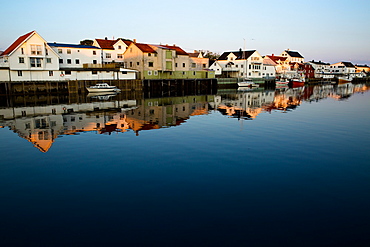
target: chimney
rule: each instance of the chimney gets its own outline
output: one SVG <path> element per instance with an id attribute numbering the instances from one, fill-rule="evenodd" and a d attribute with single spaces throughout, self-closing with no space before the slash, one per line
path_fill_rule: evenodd
<path id="1" fill-rule="evenodd" d="M 107 36 L 106 38 L 105 36 L 105 40 L 108 40 Z"/>
<path id="2" fill-rule="evenodd" d="M 274 54 L 272 54 L 272 57 L 274 57 Z"/>
<path id="3" fill-rule="evenodd" d="M 133 42 L 136 43 L 136 39 L 133 39 Z"/>

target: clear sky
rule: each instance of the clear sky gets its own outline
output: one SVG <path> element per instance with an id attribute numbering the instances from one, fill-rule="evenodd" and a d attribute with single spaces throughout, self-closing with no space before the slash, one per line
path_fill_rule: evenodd
<path id="1" fill-rule="evenodd" d="M 61 1 L 39 0 L 15 0 L 11 1 L 1 1 L 0 50 L 4 50 L 18 37 L 35 29 L 47 42 L 77 43 L 81 40 L 107 37 L 135 39 L 139 42 L 155 44 L 175 44 L 189 52 L 197 49 L 208 50 L 218 53 L 242 49 L 257 49 L 261 55 L 279 54 L 286 49 L 298 51 L 304 56 L 306 61 L 314 59 L 332 63 L 342 61 L 350 61 L 354 63 L 370 65 L 370 0 L 214 0 L 170 0 L 153 1 L 145 0 L 111 0 L 107 1 L 85 0 L 67 0 Z"/>

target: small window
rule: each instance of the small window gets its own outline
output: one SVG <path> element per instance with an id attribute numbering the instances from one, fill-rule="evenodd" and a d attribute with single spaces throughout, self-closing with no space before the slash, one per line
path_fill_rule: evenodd
<path id="1" fill-rule="evenodd" d="M 151 56 L 151 53 L 148 53 L 148 56 Z"/>
<path id="2" fill-rule="evenodd" d="M 111 53 L 106 53 L 106 58 L 111 58 Z"/>
<path id="3" fill-rule="evenodd" d="M 127 74 L 127 71 L 122 71 L 122 74 Z"/>
<path id="4" fill-rule="evenodd" d="M 65 75 L 71 75 L 71 71 L 65 71 Z"/>
<path id="5" fill-rule="evenodd" d="M 53 76 L 53 71 L 49 71 L 49 76 Z"/>
<path id="6" fill-rule="evenodd" d="M 67 49 L 67 54 L 71 54 L 71 49 Z"/>
<path id="7" fill-rule="evenodd" d="M 149 62 L 148 66 L 151 67 L 153 67 L 153 62 Z"/>
<path id="8" fill-rule="evenodd" d="M 59 63 L 62 64 L 63 64 L 63 59 L 59 59 Z"/>
<path id="9" fill-rule="evenodd" d="M 97 64 L 97 60 L 93 60 L 93 64 Z"/>
<path id="10" fill-rule="evenodd" d="M 118 49 L 121 49 L 121 45 L 120 46 L 119 44 Z"/>
<path id="11" fill-rule="evenodd" d="M 53 62 L 52 61 L 51 58 L 46 58 L 46 62 L 49 63 Z"/>
<path id="12" fill-rule="evenodd" d="M 22 71 L 18 71 L 18 76 L 22 76 Z"/>
<path id="13" fill-rule="evenodd" d="M 24 52 L 24 48 L 21 48 L 21 53 L 23 56 Z"/>
<path id="14" fill-rule="evenodd" d="M 137 66 L 141 65 L 140 64 L 140 62 L 137 62 Z"/>
<path id="15" fill-rule="evenodd" d="M 19 63 L 24 63 L 24 57 L 19 57 Z"/>
<path id="16" fill-rule="evenodd" d="M 117 58 L 120 59 L 124 58 L 123 57 L 123 54 L 117 54 Z"/>
<path id="17" fill-rule="evenodd" d="M 67 59 L 67 64 L 71 64 L 72 63 L 71 59 Z"/>
<path id="18" fill-rule="evenodd" d="M 148 75 L 152 75 L 152 71 L 148 71 Z"/>
<path id="19" fill-rule="evenodd" d="M 80 64 L 80 60 L 78 59 L 76 59 L 75 62 L 76 64 Z"/>
<path id="20" fill-rule="evenodd" d="M 93 51 L 93 55 L 96 55 L 96 51 Z"/>
<path id="21" fill-rule="evenodd" d="M 97 75 L 97 71 L 92 71 L 92 75 Z"/>
<path id="22" fill-rule="evenodd" d="M 185 67 L 185 63 L 183 63 L 183 67 Z"/>
<path id="23" fill-rule="evenodd" d="M 62 49 L 58 49 L 58 53 L 60 54 L 64 53 L 62 51 Z"/>

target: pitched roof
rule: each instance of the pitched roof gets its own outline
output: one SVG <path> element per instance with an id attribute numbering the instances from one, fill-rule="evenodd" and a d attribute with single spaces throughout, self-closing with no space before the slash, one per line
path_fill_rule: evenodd
<path id="1" fill-rule="evenodd" d="M 217 59 L 220 60 L 227 60 L 228 55 L 231 53 L 235 55 L 237 57 L 236 60 L 245 59 L 249 58 L 256 50 L 245 51 L 241 51 L 241 50 L 239 51 L 225 52 Z"/>
<path id="2" fill-rule="evenodd" d="M 290 55 L 288 56 L 295 57 L 303 58 L 303 57 L 299 52 L 295 51 L 286 50 L 285 52 L 286 52 Z"/>
<path id="3" fill-rule="evenodd" d="M 315 61 L 313 60 L 308 62 L 319 65 L 330 65 L 330 63 L 326 63 L 321 61 Z"/>
<path id="4" fill-rule="evenodd" d="M 93 46 L 84 45 L 74 44 L 70 44 L 54 43 L 46 43 L 51 47 L 57 47 L 74 48 L 79 48 L 84 49 L 82 48 L 89 49 L 100 49 L 99 47 Z"/>
<path id="5" fill-rule="evenodd" d="M 268 55 L 266 56 L 275 62 L 280 61 L 278 60 L 282 61 L 286 61 L 287 58 L 285 57 L 272 55 L 270 56 Z"/>
<path id="6" fill-rule="evenodd" d="M 96 39 L 97 42 L 100 47 L 100 48 L 105 49 L 115 50 L 114 49 L 113 45 L 118 41 L 116 40 L 114 40 L 100 39 Z"/>
<path id="7" fill-rule="evenodd" d="M 100 47 L 103 49 L 114 50 L 114 44 L 115 44 L 120 40 L 121 40 L 128 46 L 133 42 L 129 40 L 125 40 L 121 38 L 120 38 L 116 40 L 100 39 L 95 39 Z"/>
<path id="8" fill-rule="evenodd" d="M 160 47 L 164 47 L 172 50 L 175 50 L 177 55 L 189 55 L 189 54 L 179 47 L 174 45 L 173 46 L 165 45 L 160 45 Z"/>
<path id="9" fill-rule="evenodd" d="M 26 34 L 21 36 L 14 42 L 1 54 L 2 56 L 9 55 L 11 53 L 20 45 L 32 35 L 36 32 L 34 31 L 32 31 Z"/>
<path id="10" fill-rule="evenodd" d="M 350 62 L 342 62 L 343 65 L 347 67 L 356 67 Z"/>
<path id="11" fill-rule="evenodd" d="M 150 45 L 141 43 L 135 43 L 135 44 L 142 52 L 147 53 L 156 53 L 156 52 Z"/>

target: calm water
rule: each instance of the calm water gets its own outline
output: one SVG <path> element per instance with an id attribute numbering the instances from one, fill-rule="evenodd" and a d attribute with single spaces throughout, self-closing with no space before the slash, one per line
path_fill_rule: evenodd
<path id="1" fill-rule="evenodd" d="M 4 106 L 0 110 L 0 147 L 1 151 L 0 172 L 0 246 L 370 246 L 370 88 L 365 85 L 345 84 L 268 91 L 260 90 L 243 92 L 230 90 L 220 91 L 215 95 L 197 95 L 157 98 L 119 96 L 81 99 L 60 98 L 46 99 L 49 105 L 22 98 L 2 100 Z"/>

